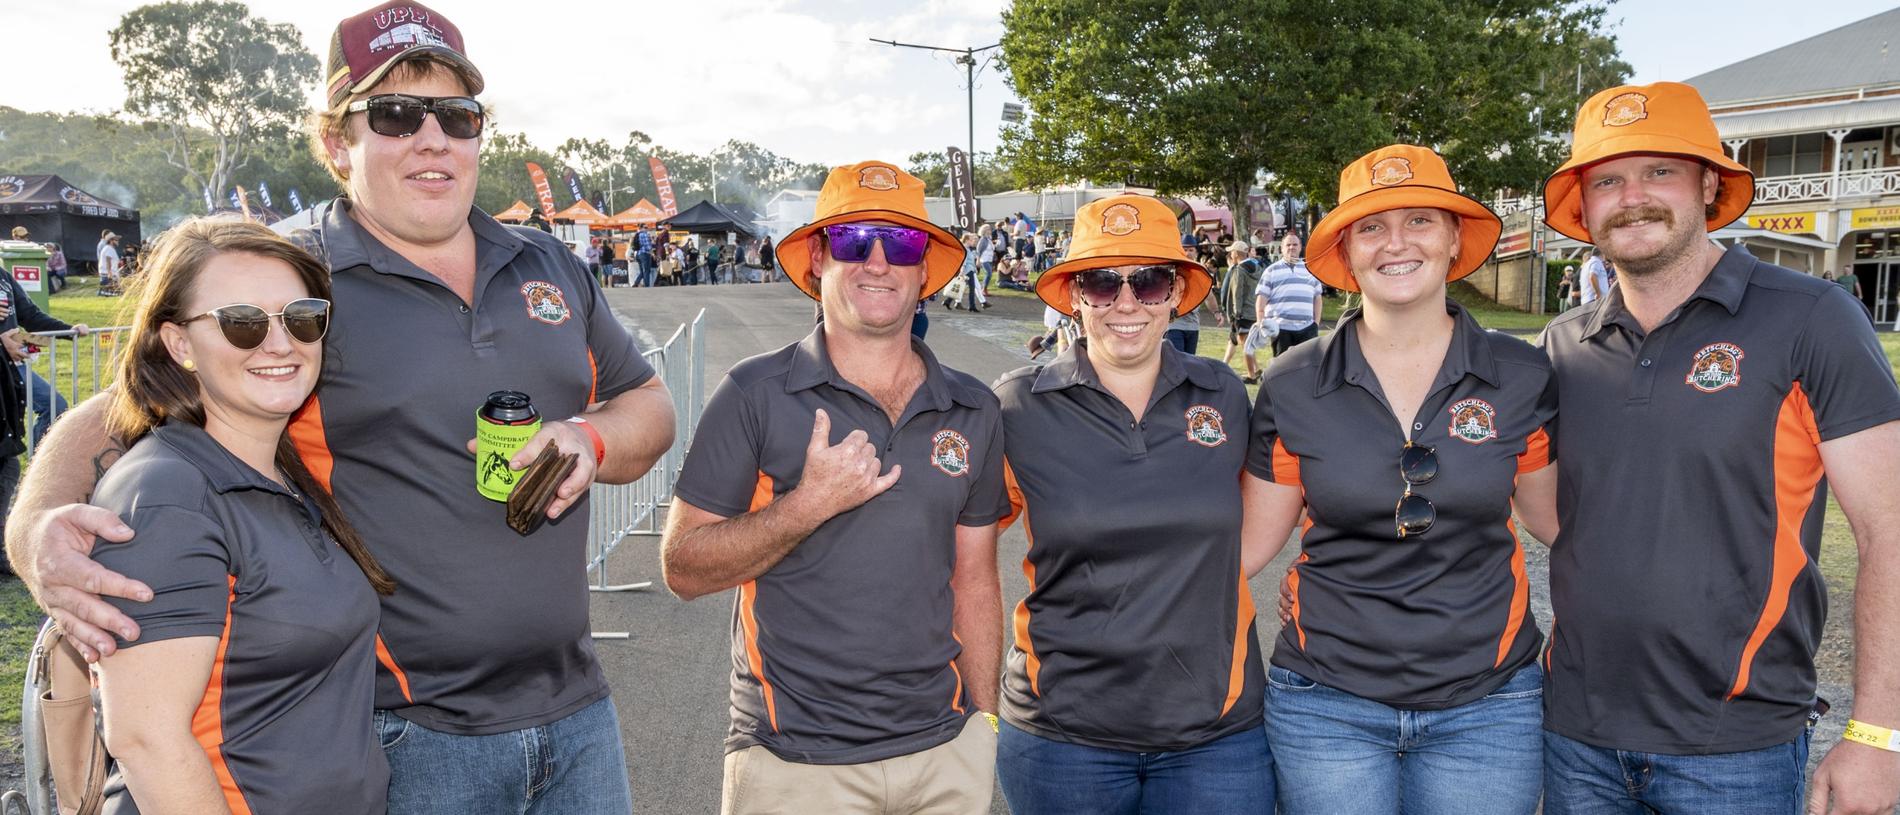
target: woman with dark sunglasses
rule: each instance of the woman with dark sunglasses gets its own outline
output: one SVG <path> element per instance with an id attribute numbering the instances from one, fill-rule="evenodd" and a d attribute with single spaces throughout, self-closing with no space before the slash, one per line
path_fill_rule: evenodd
<path id="1" fill-rule="evenodd" d="M 1255 651 L 1254 608 L 1242 568 L 1242 503 L 1239 482 L 1245 451 L 1246 390 L 1231 368 L 1180 352 L 1162 338 L 1172 318 L 1201 304 L 1212 288 L 1212 275 L 1184 254 L 1172 209 L 1152 196 L 1120 195 L 1083 206 L 1068 257 L 1041 276 L 1036 291 L 1048 305 L 1080 321 L 1085 336 L 1047 364 L 1008 373 L 994 386 L 1003 408 L 1007 482 L 1013 510 L 1005 525 L 1021 519 L 1031 542 L 1023 567 L 1031 588 L 1015 613 L 1015 638 L 1004 668 L 997 767 L 1002 790 L 1017 815 L 1068 813 L 1261 813 L 1274 808 L 1272 763 L 1262 726 L 1263 674 Z"/>
<path id="2" fill-rule="evenodd" d="M 379 595 L 395 588 L 285 434 L 288 421 L 318 382 L 329 310 L 330 274 L 315 258 L 260 225 L 199 220 L 168 232 L 137 285 L 141 290 L 112 393 L 108 427 L 132 446 L 98 483 L 93 503 L 119 514 L 135 534 L 130 542 L 101 547 L 93 553 L 100 564 L 155 588 L 149 603 L 107 598 L 139 624 L 140 635 L 97 663 L 105 740 L 115 761 L 107 786 L 106 812 L 384 813 L 389 773 L 371 718 Z"/>
<path id="3" fill-rule="evenodd" d="M 1339 205 L 1312 231 L 1307 262 L 1312 274 L 1330 287 L 1362 293 L 1364 307 L 1343 316 L 1334 332 L 1274 358 L 1254 405 L 1245 484 L 1250 565 L 1261 564 L 1281 547 L 1303 509 L 1302 552 L 1288 578 L 1292 604 L 1268 670 L 1268 722 L 1283 810 L 1291 815 L 1534 813 L 1541 789 L 1542 674 L 1536 660 L 1542 638 L 1528 606 L 1529 587 L 1512 507 L 1532 534 L 1547 542 L 1555 536 L 1555 457 L 1547 429 L 1556 418 L 1555 387 L 1546 355 L 1522 340 L 1482 329 L 1447 293 L 1447 284 L 1479 269 L 1499 238 L 1501 221 L 1483 205 L 1459 193 L 1441 157 L 1426 148 L 1395 144 L 1362 156 L 1341 173 Z"/>

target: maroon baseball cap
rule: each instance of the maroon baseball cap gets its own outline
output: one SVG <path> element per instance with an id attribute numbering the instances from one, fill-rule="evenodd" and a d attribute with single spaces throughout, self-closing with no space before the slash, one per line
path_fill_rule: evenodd
<path id="1" fill-rule="evenodd" d="M 425 54 L 434 54 L 465 69 L 472 78 L 471 94 L 481 93 L 484 85 L 480 72 L 466 56 L 462 37 L 457 27 L 446 18 L 418 3 L 390 2 L 343 20 L 333 33 L 327 65 L 327 93 L 330 106 L 336 106 L 351 94 L 366 90 L 382 79 L 389 69 L 401 60 Z"/>

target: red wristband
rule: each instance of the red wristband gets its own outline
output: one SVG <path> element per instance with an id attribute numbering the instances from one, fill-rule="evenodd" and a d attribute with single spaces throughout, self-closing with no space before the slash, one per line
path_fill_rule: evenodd
<path id="1" fill-rule="evenodd" d="M 604 439 L 594 427 L 586 420 L 579 416 L 575 416 L 565 420 L 579 427 L 591 438 L 596 458 L 596 466 L 599 467 L 604 461 L 606 450 Z"/>

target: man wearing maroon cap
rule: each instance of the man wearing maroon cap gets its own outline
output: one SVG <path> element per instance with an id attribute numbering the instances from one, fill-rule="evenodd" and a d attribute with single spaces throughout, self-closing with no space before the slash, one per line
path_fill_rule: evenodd
<path id="1" fill-rule="evenodd" d="M 391 765 L 390 813 L 627 813 L 632 807 L 617 719 L 589 634 L 585 580 L 586 510 L 560 516 L 585 501 L 591 481 L 629 482 L 648 470 L 673 440 L 671 398 L 610 310 L 586 267 L 562 243 L 536 230 L 502 226 L 474 207 L 483 109 L 472 97 L 485 86 L 453 23 L 419 4 L 394 2 L 342 21 L 333 36 L 326 79 L 329 107 L 316 117 L 312 149 L 347 192 L 319 210 L 316 227 L 291 235 L 330 264 L 336 304 L 323 381 L 294 423 L 290 436 L 399 585 L 381 609 L 375 719 Z M 91 401 L 61 423 L 36 460 L 15 515 L 14 559 L 41 603 L 88 655 L 112 652 L 110 631 L 134 640 L 138 629 L 92 593 L 149 600 L 153 590 L 102 569 L 85 557 L 97 537 L 122 541 L 130 532 L 103 510 L 78 505 L 113 455 Z M 517 469 L 550 444 L 579 458 L 542 527 L 525 539 L 505 526 L 502 509 L 472 489 L 471 415 L 489 391 L 527 391 L 546 421 L 514 460 Z"/>

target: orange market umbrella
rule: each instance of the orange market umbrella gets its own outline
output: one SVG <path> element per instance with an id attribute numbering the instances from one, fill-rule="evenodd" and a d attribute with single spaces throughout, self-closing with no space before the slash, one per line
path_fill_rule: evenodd
<path id="1" fill-rule="evenodd" d="M 504 222 L 515 223 L 525 222 L 532 212 L 525 202 L 517 199 L 511 206 L 501 212 L 494 215 L 495 220 Z"/>

